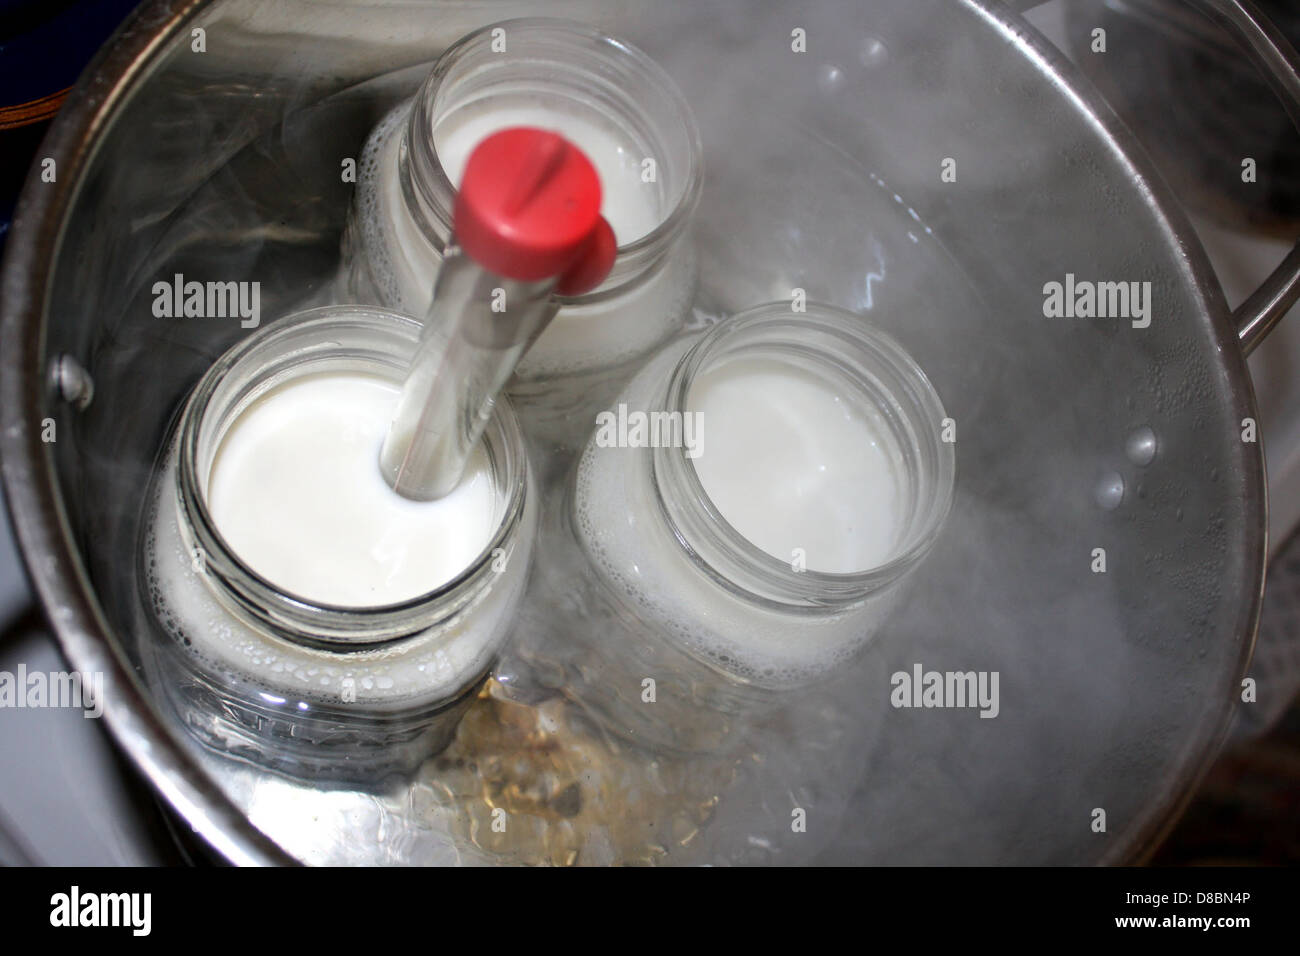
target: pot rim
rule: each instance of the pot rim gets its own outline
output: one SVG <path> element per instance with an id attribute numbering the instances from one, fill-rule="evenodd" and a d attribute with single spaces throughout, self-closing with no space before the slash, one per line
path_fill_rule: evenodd
<path id="1" fill-rule="evenodd" d="M 1078 68 L 1017 12 L 1001 15 L 995 8 L 999 0 L 960 0 L 1022 54 L 1039 64 L 1045 74 L 1054 75 L 1059 94 L 1077 103 L 1147 199 L 1146 207 L 1176 243 L 1195 295 L 1202 303 L 1224 378 L 1220 394 L 1259 421 L 1258 407 L 1237 321 L 1226 300 L 1222 286 L 1186 212 L 1140 142 Z M 1218 711 L 1205 714 L 1191 739 L 1196 742 L 1179 754 L 1177 767 L 1166 774 L 1159 794 L 1100 861 L 1107 865 L 1138 865 L 1151 857 L 1180 819 L 1222 748 L 1232 722 L 1233 705 L 1254 652 L 1263 599 L 1268 555 L 1268 493 L 1262 443 L 1241 443 L 1242 484 L 1256 489 L 1254 517 L 1246 513 L 1244 551 L 1240 580 L 1223 583 L 1244 598 L 1235 632 L 1243 638 L 1234 668 L 1222 690 Z M 1018 12 L 1030 9 L 1045 0 L 1018 0 Z"/>
<path id="2" fill-rule="evenodd" d="M 48 447 L 40 440 L 38 427 L 51 389 L 44 371 L 44 314 L 52 264 L 61 241 L 63 220 L 73 206 L 101 135 L 181 31 L 209 0 L 150 0 L 133 11 L 85 69 L 41 145 L 43 154 L 53 158 L 69 187 L 45 189 L 34 166 L 20 195 L 0 272 L 0 354 L 11 358 L 0 380 L 0 470 L 11 520 L 31 582 L 62 650 L 74 669 L 105 673 L 103 717 L 116 743 L 170 806 L 223 858 L 238 865 L 293 865 L 297 862 L 251 823 L 204 772 L 162 720 L 108 637 L 110 631 L 72 538 Z"/>
<path id="3" fill-rule="evenodd" d="M 86 68 L 42 144 L 42 155 L 52 157 L 68 185 L 51 190 L 40 181 L 40 165 L 30 170 L 18 203 L 0 271 L 0 411 L 0 472 L 16 537 L 33 587 L 64 654 L 74 668 L 105 673 L 104 718 L 115 741 L 167 802 L 223 858 L 240 865 L 297 864 L 295 860 L 253 825 L 207 774 L 158 715 L 119 653 L 72 538 L 48 446 L 41 441 L 39 424 L 52 394 L 44 356 L 45 307 L 65 217 L 74 205 L 101 136 L 178 37 L 212 0 L 147 0 L 132 13 Z M 961 0 L 961 4 L 1039 68 L 1090 123 L 1144 192 L 1148 209 L 1178 246 L 1195 296 L 1203 302 L 1228 397 L 1258 418 L 1254 392 L 1224 293 L 1185 214 L 1133 135 L 1078 70 L 1022 17 L 998 0 Z M 1245 598 L 1239 612 L 1240 654 L 1216 713 L 1209 715 L 1157 795 L 1102 858 L 1105 863 L 1134 862 L 1148 857 L 1178 819 L 1217 754 L 1229 725 L 1235 691 L 1251 657 L 1262 603 L 1267 547 L 1267 496 L 1262 448 L 1242 444 L 1243 483 L 1258 490 L 1247 506 L 1245 552 L 1239 580 L 1223 583 Z"/>

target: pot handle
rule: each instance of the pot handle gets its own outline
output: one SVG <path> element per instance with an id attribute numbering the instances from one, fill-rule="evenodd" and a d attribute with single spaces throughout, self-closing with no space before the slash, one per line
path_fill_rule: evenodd
<path id="1" fill-rule="evenodd" d="M 1278 96 L 1295 126 L 1300 130 L 1300 56 L 1291 44 L 1250 0 L 1187 0 L 1188 4 L 1227 29 L 1265 78 Z M 1278 322 L 1300 298 L 1300 241 L 1254 292 L 1233 312 L 1241 351 L 1248 357 Z M 1005 5 L 1021 13 L 1043 4 L 1048 0 L 1003 0 Z"/>
<path id="2" fill-rule="evenodd" d="M 1243 47 L 1280 99 L 1293 123 L 1300 131 L 1300 57 L 1285 36 L 1248 0 L 1191 0 L 1189 1 L 1227 29 Z M 1300 297 L 1300 242 L 1298 242 L 1274 271 L 1233 313 L 1243 354 L 1249 355 Z"/>

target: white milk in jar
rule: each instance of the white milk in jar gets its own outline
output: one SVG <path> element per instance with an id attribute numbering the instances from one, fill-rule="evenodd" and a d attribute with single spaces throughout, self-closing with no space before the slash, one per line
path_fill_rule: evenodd
<path id="1" fill-rule="evenodd" d="M 238 417 L 228 430 L 211 465 L 207 506 L 224 541 L 252 570 L 285 591 L 317 603 L 353 607 L 383 606 L 410 600 L 440 587 L 467 567 L 492 538 L 495 490 L 484 451 L 477 447 L 456 490 L 438 501 L 414 502 L 391 491 L 376 466 L 378 451 L 394 412 L 401 387 L 382 376 L 344 372 L 329 372 L 303 376 L 269 390 Z"/>
<path id="2" fill-rule="evenodd" d="M 456 490 L 435 502 L 413 502 L 392 492 L 379 471 L 378 456 L 420 327 L 414 320 L 378 310 L 340 307 L 307 311 L 269 325 L 219 359 L 192 395 L 156 486 L 144 550 L 151 602 L 166 635 L 154 668 L 190 728 L 213 747 L 300 775 L 368 778 L 411 767 L 451 738 L 457 721 L 501 650 L 523 591 L 534 534 L 535 510 L 521 434 L 506 403 L 497 409 Z"/>
<path id="3" fill-rule="evenodd" d="M 699 139 L 688 107 L 669 77 L 639 50 L 581 25 L 554 20 L 514 20 L 480 30 L 447 49 L 415 98 L 398 106 L 375 128 L 362 152 L 354 211 L 346 234 L 340 296 L 350 301 L 373 302 L 419 317 L 426 314 L 442 252 L 449 237 L 454 193 L 470 151 L 490 133 L 512 126 L 534 126 L 559 132 L 589 155 L 602 181 L 603 213 L 615 232 L 620 249 L 609 277 L 594 291 L 569 299 L 519 365 L 512 393 L 557 441 L 586 438 L 593 388 L 615 389 L 631 370 L 614 371 L 642 357 L 680 330 L 693 296 L 694 268 L 687 233 L 701 184 Z M 505 52 L 494 48 L 494 31 L 504 31 Z"/>
<path id="4" fill-rule="evenodd" d="M 847 400 L 825 377 L 781 358 L 753 357 L 726 360 L 699 373 L 691 385 L 686 413 L 706 423 L 709 446 L 692 460 L 704 491 L 726 521 L 746 539 L 770 555 L 823 573 L 850 574 L 884 564 L 896 548 L 904 522 L 905 461 L 882 415 L 873 405 Z"/>
<path id="5" fill-rule="evenodd" d="M 944 408 L 923 373 L 898 345 L 853 314 L 811 303 L 806 313 L 792 314 L 788 303 L 773 303 L 722 321 L 706 334 L 667 347 L 633 378 L 581 457 L 568 523 L 589 571 L 577 586 L 583 624 L 568 622 L 562 632 L 592 635 L 570 656 L 569 676 L 576 694 L 618 732 L 658 747 L 697 750 L 726 746 L 753 719 L 852 661 L 888 617 L 905 575 L 932 546 L 952 501 L 953 448 L 939 439 Z"/>

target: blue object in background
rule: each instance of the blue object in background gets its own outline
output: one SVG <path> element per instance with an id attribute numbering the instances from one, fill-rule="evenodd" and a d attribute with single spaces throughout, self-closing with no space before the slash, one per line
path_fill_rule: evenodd
<path id="1" fill-rule="evenodd" d="M 2 250 L 18 195 L 32 161 L 53 118 L 85 66 L 136 4 L 138 0 L 0 0 L 0 246 Z"/>

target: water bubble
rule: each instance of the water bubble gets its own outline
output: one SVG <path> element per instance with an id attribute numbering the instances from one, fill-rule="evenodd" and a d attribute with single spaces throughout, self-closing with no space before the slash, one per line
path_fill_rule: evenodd
<path id="1" fill-rule="evenodd" d="M 1150 464 L 1157 452 L 1157 441 L 1155 433 L 1150 427 L 1142 426 L 1133 431 L 1129 436 L 1126 443 L 1126 453 L 1129 459 L 1136 465 L 1144 467 Z"/>
<path id="2" fill-rule="evenodd" d="M 884 43 L 880 38 L 868 35 L 862 42 L 859 49 L 859 55 L 860 61 L 864 66 L 873 67 L 884 64 L 888 58 L 888 51 Z"/>
<path id="3" fill-rule="evenodd" d="M 817 80 L 819 87 L 823 93 L 828 95 L 836 93 L 843 86 L 845 78 L 842 70 L 834 64 L 826 63 L 819 68 Z"/>
<path id="4" fill-rule="evenodd" d="M 1109 472 L 1102 476 L 1094 492 L 1097 503 L 1105 510 L 1113 510 L 1119 506 L 1123 499 L 1125 489 L 1123 477 L 1118 472 Z"/>

